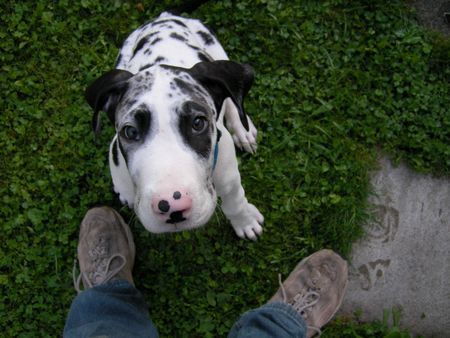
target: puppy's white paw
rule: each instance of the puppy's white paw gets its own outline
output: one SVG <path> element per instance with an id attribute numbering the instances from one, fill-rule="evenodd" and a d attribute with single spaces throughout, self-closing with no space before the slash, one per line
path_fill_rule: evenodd
<path id="1" fill-rule="evenodd" d="M 264 218 L 257 208 L 252 204 L 249 203 L 247 208 L 246 213 L 241 222 L 238 219 L 231 223 L 237 235 L 241 238 L 246 238 L 251 240 L 256 241 L 258 237 L 262 234 L 263 230 L 262 225 L 264 221 Z"/>
<path id="2" fill-rule="evenodd" d="M 247 117 L 248 122 L 249 126 L 249 132 L 244 128 L 241 123 L 236 123 L 229 127 L 233 133 L 232 135 L 235 146 L 248 152 L 253 154 L 256 153 L 257 145 L 256 139 L 257 135 L 257 130 L 249 117 Z"/>

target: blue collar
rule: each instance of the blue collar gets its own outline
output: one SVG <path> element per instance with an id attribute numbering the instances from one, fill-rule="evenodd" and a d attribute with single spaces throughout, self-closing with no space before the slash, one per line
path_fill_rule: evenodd
<path id="1" fill-rule="evenodd" d="M 218 160 L 219 146 L 219 141 L 222 135 L 221 131 L 218 128 L 217 131 L 217 138 L 214 150 L 213 165 L 213 166 L 212 170 L 214 171 Z"/>
<path id="2" fill-rule="evenodd" d="M 219 144 L 217 141 L 214 149 L 213 166 L 213 170 L 214 172 L 217 163 L 218 157 Z"/>

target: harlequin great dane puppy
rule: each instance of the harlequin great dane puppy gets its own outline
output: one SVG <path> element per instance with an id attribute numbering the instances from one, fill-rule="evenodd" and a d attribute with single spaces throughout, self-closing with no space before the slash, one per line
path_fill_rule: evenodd
<path id="1" fill-rule="evenodd" d="M 239 237 L 255 240 L 262 231 L 263 217 L 254 205 L 248 203 L 242 186 L 233 143 L 249 152 L 254 153 L 256 149 L 256 130 L 250 118 L 244 113 L 243 100 L 253 82 L 253 71 L 250 66 L 229 61 L 225 51 L 210 31 L 197 20 L 184 18 L 165 12 L 153 21 L 138 28 L 125 41 L 118 56 L 115 69 L 103 75 L 87 88 L 86 95 L 87 101 L 94 110 L 93 127 L 96 132 L 99 128 L 99 111 L 105 111 L 115 126 L 116 132 L 110 146 L 109 162 L 114 188 L 123 203 L 133 208 L 144 227 L 153 233 L 172 232 L 195 228 L 205 224 L 214 212 L 218 195 L 222 199 L 221 207 Z M 224 125 L 224 119 L 232 134 Z"/>

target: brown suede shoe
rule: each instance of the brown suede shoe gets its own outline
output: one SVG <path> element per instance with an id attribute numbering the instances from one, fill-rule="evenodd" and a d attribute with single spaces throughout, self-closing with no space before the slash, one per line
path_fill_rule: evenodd
<path id="1" fill-rule="evenodd" d="M 75 289 L 80 293 L 80 280 L 82 280 L 85 289 L 107 282 L 113 279 L 124 279 L 134 285 L 132 274 L 135 256 L 135 247 L 132 234 L 128 226 L 117 212 L 108 206 L 90 209 L 85 216 L 81 224 L 80 229 L 78 248 L 78 258 L 80 269 L 80 275 L 76 280 L 74 279 Z"/>
<path id="2" fill-rule="evenodd" d="M 280 288 L 269 302 L 275 302 L 280 301 L 290 304 L 303 318 L 308 326 L 307 335 L 308 338 L 319 332 L 321 327 L 331 320 L 341 305 L 346 289 L 348 278 L 348 269 L 346 261 L 331 250 L 321 250 L 302 260 L 291 273 L 283 284 L 280 277 Z"/>

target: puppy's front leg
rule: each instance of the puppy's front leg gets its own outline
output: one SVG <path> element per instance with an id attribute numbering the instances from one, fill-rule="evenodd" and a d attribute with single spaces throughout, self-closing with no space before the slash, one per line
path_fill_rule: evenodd
<path id="1" fill-rule="evenodd" d="M 248 238 L 254 240 L 262 233 L 262 225 L 264 218 L 255 206 L 248 202 L 243 188 L 241 184 L 241 180 L 232 137 L 226 128 L 219 126 L 222 134 L 219 144 L 219 154 L 217 164 L 213 176 L 216 189 L 218 196 L 222 199 L 221 207 L 225 215 L 230 221 L 237 235 L 242 238 Z"/>

